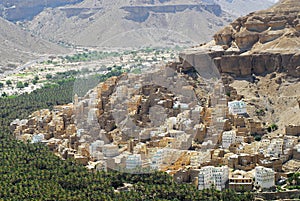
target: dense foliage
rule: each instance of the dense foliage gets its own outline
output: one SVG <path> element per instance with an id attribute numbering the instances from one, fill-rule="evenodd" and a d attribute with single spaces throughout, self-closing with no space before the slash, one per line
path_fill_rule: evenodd
<path id="1" fill-rule="evenodd" d="M 56 85 L 51 85 L 28 94 L 23 94 L 17 97 L 5 98 L 0 99 L 0 157 L 1 161 L 0 166 L 0 200 L 14 201 L 21 200 L 54 200 L 76 201 L 79 200 L 95 200 L 99 201 L 110 200 L 195 200 L 253 200 L 252 194 L 242 194 L 238 195 L 232 191 L 228 191 L 220 192 L 213 189 L 202 191 L 198 191 L 194 186 L 186 184 L 176 184 L 171 177 L 164 173 L 158 172 L 151 174 L 137 175 L 133 175 L 117 172 L 89 172 L 86 168 L 81 166 L 70 160 L 64 161 L 59 158 L 49 151 L 47 147 L 41 144 L 27 144 L 14 139 L 8 129 L 10 122 L 17 118 L 21 119 L 25 118 L 34 111 L 44 108 L 51 108 L 55 105 L 68 103 L 72 101 L 72 97 L 74 80 L 69 80 Z M 115 190 L 119 187 L 122 187 L 124 183 L 129 183 L 134 185 L 130 191 L 119 192 Z"/>

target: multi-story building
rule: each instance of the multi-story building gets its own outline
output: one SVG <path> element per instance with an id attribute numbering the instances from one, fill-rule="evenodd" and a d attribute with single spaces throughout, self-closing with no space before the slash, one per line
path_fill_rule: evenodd
<path id="1" fill-rule="evenodd" d="M 102 147 L 104 146 L 104 141 L 98 140 L 95 141 L 90 144 L 90 152 L 91 154 L 98 151 L 102 151 Z"/>
<path id="2" fill-rule="evenodd" d="M 140 168 L 142 166 L 142 162 L 141 155 L 139 154 L 132 154 L 134 155 L 129 155 L 126 160 L 126 169 L 133 169 Z"/>
<path id="3" fill-rule="evenodd" d="M 235 170 L 229 177 L 229 188 L 234 190 L 237 191 L 251 191 L 253 187 L 253 183 L 252 176 L 251 176 L 244 171 L 239 170 Z"/>
<path id="4" fill-rule="evenodd" d="M 255 185 L 260 187 L 264 189 L 266 188 L 270 188 L 274 186 L 275 186 L 275 172 L 270 168 L 266 168 L 261 166 L 257 166 L 255 169 Z"/>
<path id="5" fill-rule="evenodd" d="M 231 101 L 233 102 L 228 102 L 228 106 L 229 112 L 231 114 L 237 115 L 235 114 L 243 114 L 247 113 L 247 106 L 245 102 L 243 101 Z"/>
<path id="6" fill-rule="evenodd" d="M 159 149 L 153 156 L 151 162 L 152 163 L 150 165 L 151 169 L 159 170 L 161 167 L 163 163 L 163 161 L 164 151 L 161 149 Z"/>
<path id="7" fill-rule="evenodd" d="M 224 131 L 222 135 L 222 144 L 223 148 L 229 149 L 227 148 L 229 148 L 231 144 L 236 142 L 236 132 L 234 131 Z"/>
<path id="8" fill-rule="evenodd" d="M 90 153 L 91 157 L 95 159 L 95 160 L 99 160 L 103 158 L 102 148 L 104 145 L 104 141 L 98 140 L 94 141 L 94 142 L 90 144 Z"/>
<path id="9" fill-rule="evenodd" d="M 213 186 L 218 190 L 220 190 L 224 189 L 227 181 L 228 181 L 228 177 L 229 171 L 227 166 L 217 167 L 210 166 L 206 166 L 202 168 L 201 167 L 198 177 L 198 189 L 201 190 L 205 189 L 210 188 Z"/>
<path id="10" fill-rule="evenodd" d="M 102 151 L 105 157 L 114 157 L 119 155 L 119 150 L 117 145 L 109 144 L 107 144 L 103 146 Z"/>
<path id="11" fill-rule="evenodd" d="M 283 154 L 283 139 L 279 138 L 276 138 L 272 139 L 270 144 L 267 149 L 265 154 L 270 156 L 273 157 L 281 157 L 279 156 Z"/>

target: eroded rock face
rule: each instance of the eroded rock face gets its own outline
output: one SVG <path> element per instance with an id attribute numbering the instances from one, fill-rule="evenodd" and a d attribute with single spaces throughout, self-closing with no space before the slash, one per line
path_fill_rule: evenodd
<path id="1" fill-rule="evenodd" d="M 285 0 L 268 10 L 257 12 L 252 13 L 244 17 L 239 18 L 228 26 L 216 34 L 215 34 L 214 38 L 217 45 L 226 45 L 230 46 L 234 43 L 238 46 L 241 51 L 251 50 L 254 44 L 259 42 L 263 44 L 277 39 L 283 35 L 281 31 L 285 29 L 285 33 L 289 32 L 294 33 L 299 31 L 299 20 L 300 2 L 296 0 Z M 226 38 L 228 40 L 223 40 Z"/>
<path id="2" fill-rule="evenodd" d="M 298 77 L 300 76 L 300 69 L 298 68 L 300 55 L 286 54 L 287 55 L 274 54 L 270 54 L 264 53 L 266 54 L 262 54 L 244 55 L 246 56 L 239 55 L 227 56 L 221 57 L 221 62 L 217 67 L 223 73 L 227 73 L 235 75 L 241 77 L 249 76 L 253 74 L 259 75 L 261 74 L 275 72 L 273 71 L 282 72 L 286 72 L 288 75 Z"/>
<path id="3" fill-rule="evenodd" d="M 196 67 L 199 62 L 196 62 L 205 55 L 209 55 L 211 59 L 221 73 L 225 73 L 240 77 L 246 77 L 254 74 L 259 75 L 274 72 L 286 72 L 289 76 L 300 77 L 300 50 L 299 46 L 300 40 L 299 24 L 300 14 L 300 1 L 294 0 L 284 0 L 268 10 L 252 13 L 244 17 L 240 17 L 230 25 L 215 34 L 214 39 L 211 43 L 197 47 L 192 50 L 188 50 L 180 55 L 182 59 L 182 66 L 187 68 Z"/>
<path id="4" fill-rule="evenodd" d="M 250 76 L 253 74 L 260 75 L 268 73 L 277 72 L 285 72 L 289 75 L 295 77 L 300 77 L 300 54 L 284 54 L 262 53 L 255 53 L 257 54 L 239 55 L 227 55 L 223 54 L 222 56 L 217 57 L 213 54 L 209 54 L 211 57 L 211 59 L 216 66 L 218 70 L 222 73 L 230 74 L 237 77 L 245 77 Z M 191 54 L 187 53 L 189 58 L 191 58 L 190 61 L 196 60 L 200 57 L 199 54 Z M 184 62 L 187 63 L 189 62 L 185 59 Z M 190 66 L 194 66 L 192 62 Z M 187 64 L 184 66 L 188 66 Z"/>
<path id="5" fill-rule="evenodd" d="M 170 13 L 183 12 L 186 10 L 195 10 L 199 12 L 202 12 L 202 10 L 205 10 L 217 16 L 221 16 L 222 12 L 220 5 L 216 4 L 196 4 L 192 5 L 186 4 L 181 4 L 177 5 L 169 5 L 149 6 L 125 6 L 120 9 L 122 9 L 128 12 L 128 14 L 125 18 L 128 20 L 131 20 L 137 22 L 143 22 L 147 20 L 150 15 L 150 13 Z"/>

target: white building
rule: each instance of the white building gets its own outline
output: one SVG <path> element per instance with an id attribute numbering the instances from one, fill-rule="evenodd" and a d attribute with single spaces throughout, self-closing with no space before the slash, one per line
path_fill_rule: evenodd
<path id="1" fill-rule="evenodd" d="M 129 155 L 126 160 L 126 169 L 133 169 L 138 168 L 142 166 L 142 162 L 141 155 L 139 154 L 132 154 L 134 155 Z"/>
<path id="2" fill-rule="evenodd" d="M 202 168 L 201 167 L 198 177 L 198 189 L 201 190 L 211 188 L 213 185 L 217 190 L 221 190 L 225 188 L 226 183 L 228 180 L 229 170 L 227 166 L 217 167 L 210 166 L 206 166 Z"/>
<path id="3" fill-rule="evenodd" d="M 229 148 L 231 144 L 236 142 L 236 131 L 224 131 L 222 135 L 222 144 L 223 148 L 229 149 L 227 148 Z"/>
<path id="4" fill-rule="evenodd" d="M 229 113 L 235 115 L 239 114 L 243 114 L 247 113 L 246 103 L 243 101 L 231 101 L 233 102 L 228 102 L 228 105 Z"/>
<path id="5" fill-rule="evenodd" d="M 270 168 L 266 168 L 261 166 L 257 166 L 255 169 L 255 185 L 260 187 L 263 188 L 269 188 L 275 186 L 275 172 Z"/>
<path id="6" fill-rule="evenodd" d="M 36 134 L 38 135 L 33 135 L 32 138 L 32 143 L 38 143 L 43 141 L 44 139 L 44 134 Z"/>
<path id="7" fill-rule="evenodd" d="M 283 154 L 283 139 L 279 138 L 276 138 L 272 139 L 270 144 L 267 149 L 265 154 L 266 154 L 273 157 L 281 157 L 279 156 Z"/>
<path id="8" fill-rule="evenodd" d="M 119 150 L 117 145 L 107 144 L 103 146 L 102 151 L 105 157 L 114 157 L 119 155 Z"/>
<path id="9" fill-rule="evenodd" d="M 98 140 L 94 141 L 94 142 L 90 144 L 90 153 L 91 157 L 92 157 L 97 160 L 99 160 L 103 158 L 102 148 L 104 145 L 105 144 L 104 141 Z"/>
<path id="10" fill-rule="evenodd" d="M 161 166 L 163 163 L 164 152 L 163 149 L 159 149 L 153 156 L 151 160 L 151 164 L 150 165 L 151 169 L 159 170 L 161 167 Z"/>
<path id="11" fill-rule="evenodd" d="M 90 144 L 90 153 L 92 153 L 98 151 L 102 151 L 102 147 L 104 146 L 104 141 L 98 140 L 94 141 L 94 142 Z"/>

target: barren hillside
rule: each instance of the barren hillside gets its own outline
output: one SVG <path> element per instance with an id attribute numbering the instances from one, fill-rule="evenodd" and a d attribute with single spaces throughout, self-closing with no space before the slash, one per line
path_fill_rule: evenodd
<path id="1" fill-rule="evenodd" d="M 16 25 L 1 18 L 0 19 L 0 40 L 2 41 L 0 44 L 0 72 L 7 69 L 14 68 L 20 64 L 22 64 L 31 59 L 37 58 L 41 56 L 41 54 L 61 54 L 70 51 L 62 47 L 36 37 L 29 33 L 21 29 Z"/>
<path id="2" fill-rule="evenodd" d="M 38 0 L 3 0 L 1 1 L 0 2 L 0 16 L 10 21 L 16 22 L 17 21 L 30 20 L 35 16 L 44 10 L 45 8 L 49 7 L 53 8 L 55 7 L 62 6 L 70 4 L 74 4 L 84 1 L 82 0 L 42 0 L 44 1 Z"/>
<path id="3" fill-rule="evenodd" d="M 273 4 L 268 1 L 243 1 L 239 0 L 231 1 L 193 0 L 185 1 L 179 0 L 169 1 L 139 0 L 132 1 L 126 0 L 110 1 L 106 0 L 102 1 L 85 0 L 81 3 L 74 5 L 50 9 L 46 9 L 27 24 L 29 29 L 37 34 L 55 41 L 64 41 L 73 44 L 84 46 L 144 46 L 184 45 L 189 46 L 210 40 L 214 32 L 231 22 L 235 17 L 252 11 L 266 8 Z M 226 12 L 227 10 L 231 13 Z"/>

